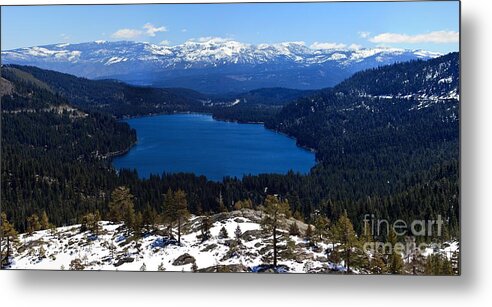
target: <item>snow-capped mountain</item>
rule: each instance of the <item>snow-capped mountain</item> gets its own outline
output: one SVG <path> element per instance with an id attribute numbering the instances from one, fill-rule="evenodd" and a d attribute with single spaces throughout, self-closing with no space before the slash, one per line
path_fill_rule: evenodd
<path id="1" fill-rule="evenodd" d="M 123 41 L 111 42 L 101 41 L 73 44 L 67 43 L 24 48 L 2 51 L 2 63 L 31 65 L 63 72 L 89 78 L 116 78 L 130 83 L 163 86 L 170 87 L 174 86 L 187 87 L 207 92 L 228 91 L 242 91 L 262 87 L 278 86 L 305 89 L 321 88 L 334 85 L 356 72 L 368 68 L 415 59 L 427 59 L 436 57 L 441 54 L 419 50 L 408 50 L 392 48 L 357 49 L 315 49 L 305 46 L 303 42 L 290 42 L 253 45 L 225 39 L 211 38 L 206 40 L 190 41 L 174 46 L 166 46 L 147 43 Z"/>

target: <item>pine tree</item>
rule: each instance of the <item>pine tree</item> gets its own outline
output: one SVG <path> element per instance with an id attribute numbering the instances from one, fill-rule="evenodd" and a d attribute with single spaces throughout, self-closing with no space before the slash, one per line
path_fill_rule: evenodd
<path id="1" fill-rule="evenodd" d="M 133 201 L 129 202 L 124 206 L 123 211 L 123 217 L 122 215 L 123 221 L 128 231 L 128 233 L 130 229 L 134 231 L 138 231 L 140 225 L 137 224 Z M 141 219 L 137 222 L 141 223 Z"/>
<path id="2" fill-rule="evenodd" d="M 96 210 L 94 214 L 94 222 L 91 227 L 91 231 L 97 236 L 99 235 L 102 228 L 100 224 L 101 220 L 101 215 L 99 211 L 100 210 Z"/>
<path id="3" fill-rule="evenodd" d="M 285 257 L 288 259 L 294 260 L 295 258 L 295 242 L 289 237 L 287 240 L 286 244 Z"/>
<path id="4" fill-rule="evenodd" d="M 236 201 L 234 204 L 233 209 L 236 210 L 240 210 L 244 207 L 242 207 L 242 202 L 240 201 Z"/>
<path id="5" fill-rule="evenodd" d="M 111 221 L 116 222 L 124 222 L 127 228 L 131 228 L 134 221 L 134 196 L 130 192 L 128 188 L 124 186 L 120 186 L 113 191 L 111 195 L 111 200 L 109 204 L 109 216 Z"/>
<path id="6" fill-rule="evenodd" d="M 340 244 L 336 247 L 343 250 L 344 254 L 345 265 L 347 273 L 350 273 L 350 268 L 352 256 L 352 249 L 358 246 L 358 241 L 352 224 L 350 220 L 347 215 L 346 210 L 339 218 L 332 230 L 333 239 Z"/>
<path id="7" fill-rule="evenodd" d="M 147 264 L 143 263 L 139 270 L 142 271 L 146 271 L 147 269 L 146 265 Z"/>
<path id="8" fill-rule="evenodd" d="M 324 238 L 328 235 L 329 220 L 318 212 L 315 216 L 314 221 L 314 225 L 315 229 L 314 230 L 314 234 L 316 237 L 316 241 L 322 242 Z"/>
<path id="9" fill-rule="evenodd" d="M 143 223 L 145 230 L 145 231 L 150 232 L 155 231 L 158 218 L 158 216 L 157 211 L 148 204 L 147 204 L 145 209 L 143 213 Z"/>
<path id="10" fill-rule="evenodd" d="M 218 200 L 218 208 L 219 212 L 226 212 L 228 211 L 224 203 L 223 196 L 222 197 L 222 192 L 220 192 Z"/>
<path id="11" fill-rule="evenodd" d="M 186 193 L 182 190 L 178 190 L 177 192 L 176 190 L 174 197 L 176 204 L 176 206 L 177 210 L 176 210 L 178 226 L 178 243 L 180 246 L 181 242 L 181 227 L 184 220 L 188 219 L 190 214 L 188 210 L 188 207 L 186 197 Z"/>
<path id="12" fill-rule="evenodd" d="M 43 245 L 42 244 L 38 251 L 38 258 L 41 259 L 46 258 L 46 251 Z"/>
<path id="13" fill-rule="evenodd" d="M 219 239 L 225 239 L 229 237 L 227 230 L 224 226 L 220 229 L 219 234 Z"/>
<path id="14" fill-rule="evenodd" d="M 239 225 L 239 223 L 236 228 L 234 233 L 236 240 L 239 243 L 237 244 L 241 244 L 242 231 Z"/>
<path id="15" fill-rule="evenodd" d="M 43 211 L 41 216 L 40 225 L 40 229 L 45 230 L 50 228 L 50 225 L 48 217 L 46 211 Z"/>
<path id="16" fill-rule="evenodd" d="M 272 195 L 268 195 L 265 200 L 264 205 L 264 210 L 265 214 L 261 222 L 261 226 L 263 230 L 267 232 L 272 234 L 273 238 L 273 264 L 275 268 L 277 265 L 277 245 L 278 241 L 277 232 L 278 228 L 286 217 L 290 216 L 290 210 L 288 201 L 280 201 L 277 197 Z"/>
<path id="17" fill-rule="evenodd" d="M 207 213 L 202 219 L 200 228 L 201 234 L 201 241 L 203 242 L 207 240 L 211 237 L 210 230 L 212 224 L 211 221 L 210 217 Z"/>
<path id="18" fill-rule="evenodd" d="M 18 241 L 18 236 L 17 232 L 12 224 L 8 220 L 5 212 L 1 212 L 0 215 L 1 224 L 0 227 L 0 242 L 6 241 L 6 248 L 5 253 L 3 248 L 1 249 L 2 253 L 0 255 L 0 269 L 9 264 L 9 260 L 11 253 L 11 243 Z"/>
<path id="19" fill-rule="evenodd" d="M 87 230 L 91 231 L 94 235 L 98 236 L 101 230 L 101 227 L 99 223 L 101 218 L 100 219 L 100 214 L 98 210 L 96 210 L 96 213 L 89 213 L 85 215 L 81 218 L 81 224 L 80 231 L 83 232 L 87 231 Z"/>
<path id="20" fill-rule="evenodd" d="M 31 234 L 32 236 L 33 232 L 40 230 L 41 226 L 38 215 L 34 213 L 29 217 L 27 219 L 27 231 L 30 236 Z"/>
<path id="21" fill-rule="evenodd" d="M 389 272 L 392 274 L 401 274 L 403 271 L 403 260 L 401 254 L 399 254 L 395 249 L 396 244 L 397 246 L 398 240 L 396 234 L 393 230 L 391 230 L 388 236 L 388 242 L 390 245 L 392 250 L 390 255 L 389 256 L 388 264 L 389 266 Z"/>
<path id="22" fill-rule="evenodd" d="M 385 274 L 387 271 L 387 266 L 382 255 L 377 251 L 375 251 L 370 263 L 370 269 L 371 273 L 376 274 Z"/>
<path id="23" fill-rule="evenodd" d="M 139 211 L 134 215 L 133 226 L 132 224 L 132 229 L 135 235 L 140 236 L 144 227 L 143 216 L 143 214 Z"/>
<path id="24" fill-rule="evenodd" d="M 311 224 L 309 224 L 306 230 L 305 235 L 305 240 L 309 242 L 310 243 L 312 242 L 313 236 L 313 228 Z"/>
<path id="25" fill-rule="evenodd" d="M 395 253 L 395 252 L 391 255 L 390 259 L 390 263 L 389 272 L 392 274 L 402 274 L 403 265 L 403 261 L 402 257 L 399 253 Z"/>
<path id="26" fill-rule="evenodd" d="M 448 275 L 453 275 L 453 269 L 451 261 L 446 257 L 444 255 L 442 262 L 442 268 L 441 275 L 445 275 L 450 276 Z"/>
<path id="27" fill-rule="evenodd" d="M 172 190 L 168 188 L 168 190 L 164 196 L 163 213 L 163 220 L 169 224 L 169 236 L 174 239 L 173 232 L 173 224 L 175 221 L 177 217 L 176 216 L 176 205 L 174 199 L 174 194 Z"/>
<path id="28" fill-rule="evenodd" d="M 169 189 L 165 196 L 164 211 L 164 218 L 169 222 L 171 231 L 172 231 L 172 226 L 174 222 L 177 222 L 178 228 L 178 244 L 181 245 L 181 231 L 182 223 L 188 218 L 190 214 L 188 210 L 188 205 L 185 192 L 181 190 L 177 190 L 174 194 L 173 191 Z"/>
<path id="29" fill-rule="evenodd" d="M 300 230 L 297 224 L 297 222 L 294 222 L 290 224 L 289 229 L 289 235 L 294 236 L 299 236 L 300 234 Z"/>

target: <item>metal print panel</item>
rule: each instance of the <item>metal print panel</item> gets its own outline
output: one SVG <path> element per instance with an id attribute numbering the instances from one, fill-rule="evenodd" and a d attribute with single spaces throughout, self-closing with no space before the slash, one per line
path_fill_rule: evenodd
<path id="1" fill-rule="evenodd" d="M 460 5 L 458 1 L 348 2 L 199 4 L 1 6 L 1 269 L 95 270 L 430 275 L 460 275 L 460 60 L 459 47 Z"/>

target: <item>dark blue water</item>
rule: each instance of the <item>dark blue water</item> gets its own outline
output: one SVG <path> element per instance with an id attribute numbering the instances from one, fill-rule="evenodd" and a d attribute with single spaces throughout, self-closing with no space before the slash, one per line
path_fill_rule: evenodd
<path id="1" fill-rule="evenodd" d="M 242 124 L 218 121 L 214 120 L 210 115 L 192 114 L 175 114 L 136 118 L 125 121 L 137 131 L 138 142 L 126 155 L 118 157 L 113 160 L 113 166 L 117 169 L 125 168 L 132 169 L 137 169 L 140 177 L 147 178 L 152 174 L 184 172 L 190 172 L 200 175 L 205 175 L 208 179 L 219 181 L 225 176 L 242 178 L 244 174 L 277 173 L 286 174 L 290 169 L 296 172 L 307 173 L 315 163 L 315 157 L 313 153 L 297 146 L 294 140 L 283 135 L 266 129 L 262 124 Z"/>

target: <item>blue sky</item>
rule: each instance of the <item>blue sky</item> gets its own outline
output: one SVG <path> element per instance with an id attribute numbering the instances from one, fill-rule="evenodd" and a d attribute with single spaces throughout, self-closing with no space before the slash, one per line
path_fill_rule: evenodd
<path id="1" fill-rule="evenodd" d="M 442 1 L 438 2 L 422 2 L 318 3 L 244 4 L 189 4 L 86 6 L 32 6 L 2 7 L 1 16 L 1 36 L 2 50 L 64 42 L 73 43 L 100 40 L 131 40 L 174 45 L 190 40 L 205 37 L 222 37 L 253 44 L 292 41 L 303 41 L 308 46 L 330 48 L 334 46 L 361 47 L 387 46 L 412 49 L 422 49 L 444 53 L 458 50 L 459 12 L 459 3 L 455 1 Z"/>

